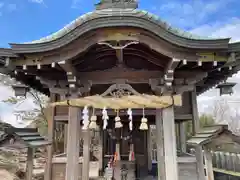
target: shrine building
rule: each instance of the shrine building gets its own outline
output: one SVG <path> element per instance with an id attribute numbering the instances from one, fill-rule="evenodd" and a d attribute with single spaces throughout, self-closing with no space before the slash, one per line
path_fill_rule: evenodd
<path id="1" fill-rule="evenodd" d="M 107 176 L 119 180 L 123 178 L 131 180 L 144 179 L 155 176 L 159 180 L 204 180 L 206 175 L 210 180 L 213 176 L 210 157 L 208 153 L 204 163 L 204 154 L 209 152 L 213 146 L 202 147 L 211 142 L 212 133 L 215 133 L 214 138 L 218 137 L 227 127 L 209 129 L 204 133 L 200 133 L 197 103 L 197 96 L 218 85 L 222 94 L 232 93 L 233 83 L 226 83 L 227 78 L 238 72 L 240 68 L 240 43 L 230 43 L 230 38 L 211 38 L 196 36 L 172 27 L 155 15 L 143 10 L 138 9 L 138 3 L 134 0 L 102 0 L 93 11 L 81 16 L 57 32 L 41 39 L 25 43 L 10 43 L 10 48 L 0 48 L 0 72 L 8 75 L 22 83 L 13 87 L 17 95 L 24 95 L 30 87 L 50 97 L 51 103 L 48 108 L 48 140 L 52 142 L 48 147 L 45 180 L 87 180 Z M 64 154 L 57 154 L 53 146 L 56 135 L 54 129 L 59 124 L 64 124 Z M 187 144 L 186 131 L 186 122 L 192 122 L 192 138 L 189 143 L 195 148 L 195 154 L 190 154 Z M 96 147 L 98 153 L 92 152 L 93 136 L 98 139 Z M 152 136 L 152 131 L 156 131 L 156 136 Z M 199 142 L 204 138 L 204 144 Z"/>

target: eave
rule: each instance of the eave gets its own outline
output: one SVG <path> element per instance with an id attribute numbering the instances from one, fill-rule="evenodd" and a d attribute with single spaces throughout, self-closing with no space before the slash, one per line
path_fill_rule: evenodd
<path id="1" fill-rule="evenodd" d="M 240 52 L 240 42 L 236 42 L 234 43 L 230 43 L 229 45 L 228 52 Z"/>
<path id="2" fill-rule="evenodd" d="M 235 143 L 239 144 L 240 140 L 240 138 L 232 133 L 229 129 L 228 131 L 228 126 L 226 125 L 215 125 L 211 126 L 205 127 L 198 132 L 197 133 L 196 135 L 190 138 L 187 142 L 189 145 L 198 146 L 207 146 L 216 150 L 218 146 L 227 143 Z"/>
<path id="3" fill-rule="evenodd" d="M 0 48 L 0 57 L 17 57 L 17 53 L 16 55 L 15 52 L 12 50 L 14 49 L 8 48 Z"/>
<path id="4" fill-rule="evenodd" d="M 172 27 L 169 26 L 154 15 L 149 13 L 145 11 L 137 10 L 131 10 L 115 10 L 110 13 L 106 10 L 96 11 L 84 15 L 79 18 L 73 22 L 68 26 L 64 28 L 58 32 L 41 40 L 29 43 L 21 44 L 14 43 L 10 43 L 12 50 L 17 53 L 25 53 L 42 52 L 49 51 L 60 48 L 70 43 L 85 33 L 94 30 L 101 28 L 116 27 L 131 27 L 144 29 L 177 46 L 183 47 L 191 49 L 210 49 L 214 50 L 218 49 L 227 50 L 230 38 L 216 39 L 200 39 L 193 37 L 180 35 L 180 32 L 175 32 Z"/>

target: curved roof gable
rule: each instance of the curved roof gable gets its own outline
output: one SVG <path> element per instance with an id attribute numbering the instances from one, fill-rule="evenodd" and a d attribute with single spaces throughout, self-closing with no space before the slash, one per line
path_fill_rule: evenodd
<path id="1" fill-rule="evenodd" d="M 167 31 L 177 36 L 188 39 L 195 40 L 218 40 L 218 38 L 205 37 L 196 35 L 179 29 L 171 26 L 167 23 L 160 19 L 160 17 L 144 10 L 134 9 L 101 9 L 103 10 L 98 10 L 91 12 L 85 14 L 79 17 L 75 20 L 70 23 L 63 28 L 56 32 L 48 36 L 42 38 L 38 40 L 36 40 L 29 42 L 24 43 L 27 44 L 43 43 L 52 41 L 62 37 L 79 26 L 88 21 L 94 19 L 109 16 L 131 16 L 146 19 L 156 24 L 157 24 Z"/>

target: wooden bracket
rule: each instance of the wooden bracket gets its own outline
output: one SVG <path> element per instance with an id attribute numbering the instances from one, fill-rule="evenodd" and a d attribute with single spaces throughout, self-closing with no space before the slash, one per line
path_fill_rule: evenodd
<path id="1" fill-rule="evenodd" d="M 174 79 L 174 73 L 175 69 L 178 65 L 180 63 L 180 59 L 172 59 L 168 64 L 166 68 L 165 67 L 164 76 L 165 84 L 167 87 L 171 87 Z"/>
<path id="2" fill-rule="evenodd" d="M 65 62 L 67 61 L 62 61 L 58 63 L 61 68 L 65 71 L 67 76 L 69 88 L 72 90 L 76 90 L 77 86 L 77 73 L 71 62 L 69 61 Z"/>

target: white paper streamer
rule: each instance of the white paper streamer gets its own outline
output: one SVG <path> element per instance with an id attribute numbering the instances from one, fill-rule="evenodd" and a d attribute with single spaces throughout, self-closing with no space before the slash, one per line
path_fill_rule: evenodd
<path id="1" fill-rule="evenodd" d="M 89 117 L 88 112 L 89 114 L 88 108 L 89 107 L 85 106 L 82 112 L 83 116 L 82 117 L 83 121 L 83 125 L 82 129 L 86 130 L 87 128 L 88 130 L 89 121 Z"/>
<path id="2" fill-rule="evenodd" d="M 103 127 L 103 129 L 107 129 L 106 128 L 108 124 L 108 121 L 109 117 L 107 113 L 106 107 L 104 107 L 102 111 Z"/>
<path id="3" fill-rule="evenodd" d="M 133 128 L 132 117 L 132 111 L 130 107 L 127 112 L 127 113 L 129 117 L 129 128 L 131 132 Z"/>

